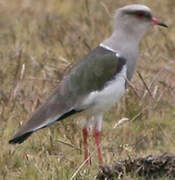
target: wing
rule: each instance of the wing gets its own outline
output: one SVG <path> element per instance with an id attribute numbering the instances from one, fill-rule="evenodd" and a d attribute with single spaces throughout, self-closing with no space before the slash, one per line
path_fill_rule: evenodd
<path id="1" fill-rule="evenodd" d="M 104 88 L 106 83 L 112 79 L 115 75 L 121 71 L 122 67 L 126 64 L 126 60 L 122 57 L 116 56 L 116 53 L 112 52 L 101 47 L 96 47 L 92 52 L 87 55 L 74 66 L 67 75 L 65 75 L 61 82 L 55 91 L 45 102 L 33 115 L 19 130 L 9 142 L 10 143 L 22 143 L 26 139 L 34 132 L 40 129 L 48 126 L 52 124 L 57 121 L 64 119 L 69 116 L 81 112 L 87 109 L 81 109 L 81 107 L 77 108 L 78 106 L 89 93 L 94 91 L 98 91 Z"/>

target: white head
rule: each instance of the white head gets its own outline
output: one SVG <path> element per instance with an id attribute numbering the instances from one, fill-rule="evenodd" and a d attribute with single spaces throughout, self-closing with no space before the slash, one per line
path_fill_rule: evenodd
<path id="1" fill-rule="evenodd" d="M 116 10 L 114 19 L 115 23 L 114 28 L 114 33 L 115 31 L 119 31 L 121 30 L 125 32 L 129 35 L 135 36 L 141 39 L 145 32 L 154 24 L 160 25 L 166 27 L 168 26 L 152 16 L 152 14 L 151 9 L 144 5 L 136 4 L 132 4 L 134 5 L 128 5 L 123 7 Z"/>

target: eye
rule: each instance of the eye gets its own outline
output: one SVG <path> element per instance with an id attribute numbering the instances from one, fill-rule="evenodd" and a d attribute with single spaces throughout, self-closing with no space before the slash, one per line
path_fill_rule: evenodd
<path id="1" fill-rule="evenodd" d="M 142 18 L 146 16 L 145 15 L 143 12 L 137 12 L 136 15 L 138 18 Z"/>

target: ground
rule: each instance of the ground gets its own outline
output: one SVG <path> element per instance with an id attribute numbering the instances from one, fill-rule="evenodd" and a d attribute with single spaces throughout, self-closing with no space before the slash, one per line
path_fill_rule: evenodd
<path id="1" fill-rule="evenodd" d="M 63 74 L 67 69 L 89 51 L 110 35 L 112 22 L 111 18 L 115 9 L 124 5 L 134 3 L 142 3 L 150 7 L 153 11 L 154 15 L 169 25 L 168 29 L 158 27 L 154 27 L 145 37 L 140 46 L 140 52 L 139 63 L 131 85 L 126 94 L 117 105 L 106 114 L 103 125 L 102 138 L 102 144 L 105 163 L 109 164 L 119 160 L 124 160 L 130 157 L 135 158 L 144 157 L 150 154 L 157 155 L 161 154 L 165 152 L 173 153 L 175 144 L 175 69 L 175 29 L 173 17 L 175 13 L 175 1 L 171 0 L 159 0 L 155 1 L 141 0 L 117 0 L 81 0 L 77 1 L 69 0 L 29 0 L 8 0 L 4 1 L 0 0 L 0 7 L 0 92 L 0 179 L 14 180 L 18 179 L 22 180 L 31 179 L 55 180 L 70 179 L 94 180 L 98 172 L 98 161 L 93 137 L 91 137 L 89 142 L 92 159 L 91 166 L 81 166 L 83 159 L 81 128 L 82 118 L 74 118 L 63 121 L 40 131 L 32 135 L 27 141 L 20 145 L 9 145 L 8 141 L 16 131 L 20 124 L 29 118 L 39 105 L 44 101 L 57 85 Z M 117 127 L 113 128 L 118 121 L 123 118 L 128 118 L 129 120 Z M 128 175 L 123 179 L 139 179 L 136 177 L 131 177 Z M 162 180 L 168 179 L 165 176 Z"/>

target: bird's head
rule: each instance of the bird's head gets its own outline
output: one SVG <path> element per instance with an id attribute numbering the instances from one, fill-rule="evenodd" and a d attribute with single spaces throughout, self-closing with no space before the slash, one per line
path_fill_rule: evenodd
<path id="1" fill-rule="evenodd" d="M 168 27 L 168 26 L 156 18 L 152 15 L 151 9 L 144 5 L 136 4 L 132 4 L 134 5 L 128 5 L 123 7 L 116 10 L 115 17 L 115 26 L 114 28 L 118 30 L 119 29 L 121 29 L 127 32 L 127 34 L 137 35 L 138 37 L 140 34 L 140 39 L 146 31 L 153 25 L 159 25 L 164 27 Z"/>

